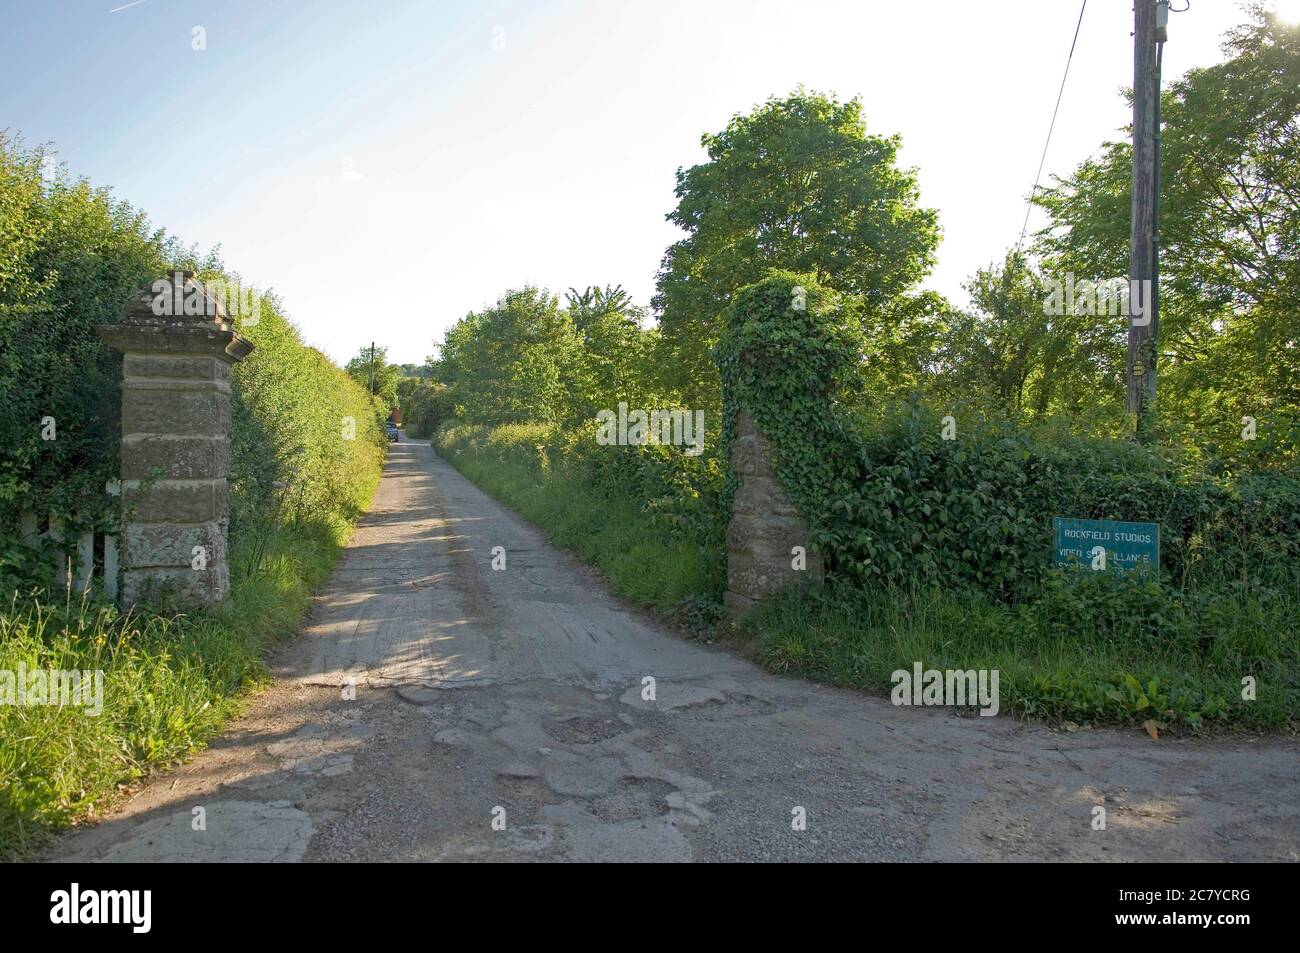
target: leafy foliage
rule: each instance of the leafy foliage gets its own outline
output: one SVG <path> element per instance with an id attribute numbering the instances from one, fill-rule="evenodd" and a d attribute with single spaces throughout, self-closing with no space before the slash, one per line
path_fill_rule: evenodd
<path id="1" fill-rule="evenodd" d="M 1228 36 L 1224 63 L 1190 71 L 1162 94 L 1160 357 L 1159 417 L 1166 438 L 1197 447 L 1236 466 L 1292 468 L 1300 457 L 1300 180 L 1300 25 L 1289 23 L 1253 3 L 1249 21 Z M 1132 147 L 1126 142 L 1110 142 L 1099 157 L 1088 161 L 1038 200 L 1052 218 L 1039 249 L 1050 272 L 1092 277 L 1127 275 Z M 1123 337 L 1115 334 L 1105 361 L 1112 367 L 1123 360 Z M 1243 416 L 1257 419 L 1258 440 L 1241 440 Z M 1113 399 L 1123 384 L 1112 372 L 1103 393 Z"/>
<path id="2" fill-rule="evenodd" d="M 313 348 L 305 346 L 297 329 L 283 316 L 278 300 L 268 296 L 262 299 L 260 321 L 254 326 L 240 329 L 256 344 L 251 356 L 235 366 L 232 393 L 231 473 L 231 546 L 238 545 L 244 532 L 263 533 L 268 521 L 297 524 L 318 523 L 334 527 L 350 525 L 360 515 L 377 480 L 387 444 L 381 425 L 386 413 L 381 397 L 371 397 L 359 383 Z"/>
<path id="3" fill-rule="evenodd" d="M 556 297 L 534 287 L 506 292 L 493 307 L 467 315 L 446 332 L 437 367 L 438 378 L 452 387 L 458 416 L 487 423 L 529 420 L 554 423 L 574 417 L 574 398 L 565 381 L 580 354 L 580 339 L 569 314 L 560 309 Z"/>
<path id="4" fill-rule="evenodd" d="M 450 419 L 455 411 L 450 389 L 444 384 L 421 378 L 408 377 L 399 382 L 397 390 L 402 416 L 402 423 L 410 436 L 418 438 L 429 438 L 443 422 Z"/>
<path id="5" fill-rule="evenodd" d="M 83 181 L 48 175 L 50 155 L 41 150 L 25 150 L 18 141 L 0 139 L 0 229 L 7 251 L 0 259 L 0 500 L 0 590 L 47 582 L 50 572 L 19 539 L 18 515 L 22 510 L 64 517 L 70 529 L 114 520 L 103 485 L 117 475 L 121 361 L 95 334 L 94 326 L 119 320 L 123 301 L 151 280 L 176 268 L 194 269 L 200 277 L 239 285 L 214 254 L 202 258 L 150 227 L 144 214 Z M 334 526 L 350 522 L 374 485 L 385 448 L 379 409 L 360 386 L 304 342 L 273 296 L 261 296 L 258 323 L 238 326 L 257 345 L 250 358 L 235 367 L 232 392 L 231 541 L 237 547 L 245 531 L 264 536 L 268 520 L 299 524 L 306 520 Z M 42 418 L 54 417 L 57 439 L 42 440 Z M 343 418 L 356 420 L 356 440 L 344 439 Z"/>
<path id="6" fill-rule="evenodd" d="M 1229 478 L 1202 472 L 1192 463 L 1126 442 L 1036 435 L 1009 422 L 954 408 L 951 439 L 945 439 L 945 415 L 916 400 L 856 408 L 848 398 L 861 357 L 860 326 L 849 306 L 806 276 L 776 273 L 739 293 L 728 312 L 728 332 L 719 348 L 729 437 L 735 413 L 749 413 L 773 446 L 778 473 L 807 520 L 832 572 L 861 585 L 959 584 L 1003 598 L 1027 598 L 1037 593 L 1050 566 L 1050 522 L 1053 515 L 1159 522 L 1163 530 L 1162 565 L 1184 587 L 1275 572 L 1292 580 L 1300 549 L 1300 479 L 1267 474 Z"/>
<path id="7" fill-rule="evenodd" d="M 434 438 L 440 453 L 482 487 L 542 526 L 556 544 L 571 549 L 602 570 L 615 592 L 657 608 L 700 617 L 700 604 L 717 605 L 726 571 L 721 529 L 726 516 L 717 509 L 723 469 L 716 453 L 690 458 L 675 448 L 663 446 L 612 447 L 595 445 L 591 431 L 564 430 L 545 424 L 506 424 L 497 426 L 455 425 L 443 427 Z"/>
<path id="8" fill-rule="evenodd" d="M 201 278 L 230 278 L 214 255 L 201 258 L 151 228 L 142 213 L 81 181 L 45 175 L 47 154 L 0 137 L 0 460 L 0 670 L 19 666 L 105 671 L 103 717 L 57 706 L 0 706 L 0 857 L 27 852 L 45 834 L 109 800 L 119 786 L 206 743 L 235 710 L 242 690 L 262 677 L 260 654 L 267 643 L 296 631 L 312 588 L 324 581 L 348 531 L 376 485 L 386 445 L 380 426 L 381 408 L 360 385 L 305 343 L 274 297 L 262 297 L 258 323 L 239 327 L 257 347 L 233 374 L 231 462 L 231 600 L 219 609 L 180 616 L 144 607 L 125 617 L 115 609 L 32 588 L 49 585 L 50 571 L 18 538 L 18 512 L 27 510 L 66 517 L 71 524 L 111 520 L 103 483 L 117 472 L 121 362 L 96 336 L 94 326 L 114 322 L 129 294 L 176 267 L 196 270 Z M 41 440 L 41 419 L 55 417 L 57 439 Z M 348 416 L 355 421 L 355 440 L 342 425 Z"/>
<path id="9" fill-rule="evenodd" d="M 663 349 L 675 372 L 673 381 L 696 406 L 717 406 L 717 373 L 710 351 L 723 329 L 722 315 L 735 291 L 762 278 L 772 267 L 809 274 L 831 290 L 858 295 L 875 308 L 904 296 L 931 268 L 939 236 L 936 212 L 920 207 L 915 174 L 896 165 L 899 138 L 868 135 L 858 99 L 843 103 L 824 95 L 797 90 L 784 98 L 774 98 L 747 115 L 734 117 L 722 132 L 701 137 L 710 161 L 677 173 L 677 207 L 667 218 L 689 234 L 668 249 L 661 264 L 654 307 L 660 316 Z"/>
<path id="10" fill-rule="evenodd" d="M 189 258 L 160 232 L 152 231 L 142 215 L 104 190 L 50 171 L 56 169 L 53 155 L 43 149 L 27 150 L 20 141 L 0 135 L 0 352 L 0 571 L 23 560 L 17 548 L 17 513 L 22 510 L 63 516 L 72 530 L 107 519 L 106 480 L 116 475 L 116 441 L 120 400 L 120 362 L 94 334 L 95 325 L 115 321 L 127 296 L 176 261 Z M 43 439 L 46 418 L 52 418 L 54 439 Z"/>
<path id="11" fill-rule="evenodd" d="M 355 357 L 350 360 L 345 367 L 347 374 L 370 393 L 381 400 L 385 408 L 390 409 L 397 404 L 397 390 L 402 371 L 400 366 L 387 363 L 387 347 L 375 347 L 372 353 L 371 346 L 363 346 Z"/>
<path id="12" fill-rule="evenodd" d="M 1096 301 L 1101 295 L 1090 285 L 1086 294 L 1060 291 L 1058 314 L 1046 275 L 1021 256 L 1010 252 L 1001 266 L 979 270 L 965 286 L 972 300 L 968 310 L 949 310 L 943 317 L 944 331 L 935 346 L 934 357 L 941 370 L 929 383 L 928 391 L 938 399 L 972 404 L 1026 423 L 1042 423 L 1057 417 L 1077 432 L 1118 434 L 1124 430 L 1125 317 L 1097 312 L 1099 306 L 1118 309 L 1118 295 L 1105 303 Z"/>

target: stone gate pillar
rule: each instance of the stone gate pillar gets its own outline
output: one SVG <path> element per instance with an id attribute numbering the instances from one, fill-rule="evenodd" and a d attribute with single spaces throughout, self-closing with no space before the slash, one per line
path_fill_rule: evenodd
<path id="1" fill-rule="evenodd" d="M 812 553 L 810 536 L 798 510 L 773 467 L 770 448 L 748 413 L 737 412 L 736 432 L 732 442 L 730 465 L 739 483 L 732 502 L 732 513 L 726 533 L 727 559 L 727 585 L 723 603 L 732 614 L 742 614 L 773 593 L 806 580 L 821 581 L 824 573 L 822 560 Z M 803 549 L 803 569 L 797 568 L 796 547 Z"/>
<path id="2" fill-rule="evenodd" d="M 219 297 L 188 272 L 176 272 L 132 296 L 125 305 L 121 324 L 97 327 L 100 337 L 123 354 L 121 469 L 123 524 L 120 543 L 123 575 L 121 602 L 126 606 L 167 590 L 186 606 L 208 606 L 223 602 L 229 590 L 227 550 L 231 366 L 251 353 L 253 345 L 232 328 Z"/>

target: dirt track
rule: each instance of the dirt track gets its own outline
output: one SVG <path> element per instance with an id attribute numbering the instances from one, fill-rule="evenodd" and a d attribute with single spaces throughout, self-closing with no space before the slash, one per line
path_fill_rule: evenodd
<path id="1" fill-rule="evenodd" d="M 297 860 L 1300 860 L 1300 746 L 1293 740 L 1154 743 L 1138 732 L 1098 731 L 1058 734 L 1005 717 L 967 718 L 772 676 L 729 654 L 684 641 L 614 602 L 588 573 L 416 441 L 395 444 L 376 501 L 317 603 L 307 630 L 275 660 L 276 681 L 217 742 L 182 768 L 154 780 L 106 821 L 63 838 L 54 859 L 148 861 Z M 1092 830 L 1094 804 L 1107 808 L 1106 830 Z M 490 568 L 496 546 L 506 548 L 505 571 Z M 645 677 L 654 677 L 655 701 L 642 700 Z M 806 811 L 806 830 L 791 829 L 795 809 Z M 207 828 L 195 831 L 198 807 Z"/>

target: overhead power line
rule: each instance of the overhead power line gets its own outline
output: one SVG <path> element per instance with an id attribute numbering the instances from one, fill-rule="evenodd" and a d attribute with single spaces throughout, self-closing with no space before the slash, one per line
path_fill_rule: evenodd
<path id="1" fill-rule="evenodd" d="M 1017 255 L 1020 250 L 1026 234 L 1034 197 L 1038 189 L 1058 114 L 1076 46 L 1082 21 L 1088 0 L 1083 0 L 1077 22 L 1064 71 L 1037 173 L 1027 204 L 1024 222 L 1016 247 Z"/>

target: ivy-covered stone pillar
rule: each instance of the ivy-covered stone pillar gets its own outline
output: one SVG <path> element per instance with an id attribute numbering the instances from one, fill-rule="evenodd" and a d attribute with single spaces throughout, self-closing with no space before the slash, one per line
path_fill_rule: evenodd
<path id="1" fill-rule="evenodd" d="M 227 550 L 231 367 L 250 353 L 254 346 L 231 326 L 219 297 L 188 272 L 177 272 L 132 296 L 125 305 L 121 324 L 97 327 L 100 337 L 123 355 L 121 466 L 120 470 L 123 517 L 121 540 L 122 578 L 121 601 L 125 606 L 167 593 L 185 606 L 208 606 L 223 602 L 229 591 Z"/>
<path id="2" fill-rule="evenodd" d="M 769 445 L 747 412 L 738 411 L 729 460 L 736 485 L 732 501 L 732 513 L 726 533 L 727 557 L 727 588 L 724 594 L 724 604 L 731 613 L 742 614 L 773 593 L 807 579 L 822 580 L 823 568 L 820 558 L 809 552 L 809 532 L 774 468 Z"/>
<path id="3" fill-rule="evenodd" d="M 737 292 L 726 310 L 724 328 L 716 352 L 722 385 L 723 435 L 731 470 L 727 486 L 731 514 L 726 536 L 728 567 L 724 603 L 732 613 L 743 613 L 778 591 L 800 583 L 822 581 L 827 567 L 814 548 L 833 511 L 833 494 L 856 470 L 856 452 L 845 436 L 836 408 L 855 379 L 854 370 L 863 353 L 861 324 L 834 293 L 818 285 L 814 276 L 773 271 L 764 279 Z"/>

